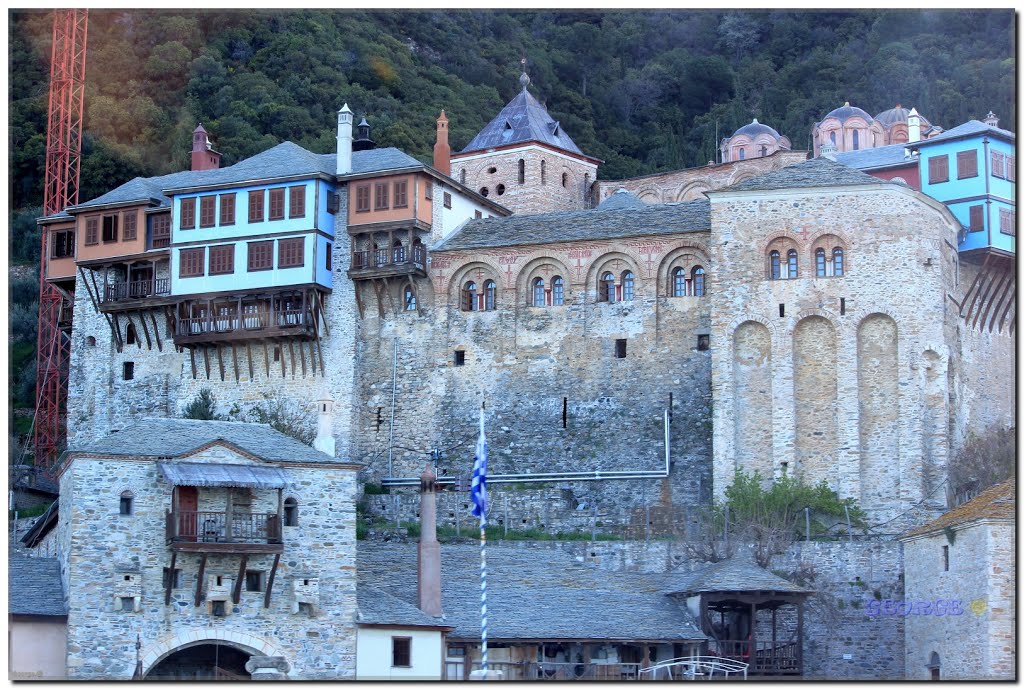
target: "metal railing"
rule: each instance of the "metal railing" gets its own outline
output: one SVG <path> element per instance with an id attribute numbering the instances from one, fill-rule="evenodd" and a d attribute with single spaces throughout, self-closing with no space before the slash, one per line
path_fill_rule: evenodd
<path id="1" fill-rule="evenodd" d="M 138 299 L 153 296 L 165 296 L 170 294 L 170 278 L 157 278 L 155 279 L 116 283 L 106 285 L 104 289 L 103 303 L 133 299 Z"/>
<path id="2" fill-rule="evenodd" d="M 229 516 L 227 512 L 193 511 L 168 511 L 166 517 L 167 541 L 172 542 L 234 543 L 282 543 L 282 534 L 280 520 L 276 513 L 233 513 Z"/>
<path id="3" fill-rule="evenodd" d="M 403 244 L 388 249 L 379 249 L 359 251 L 352 251 L 352 269 L 357 270 L 362 269 L 406 265 L 410 264 L 418 266 L 425 266 L 426 252 L 425 247 L 421 244 L 413 244 L 410 252 L 408 244 Z"/>
<path id="4" fill-rule="evenodd" d="M 503 680 L 520 681 L 573 681 L 611 681 L 634 680 L 640 678 L 641 663 L 576 663 L 554 662 L 523 662 L 488 662 L 488 670 L 501 671 Z M 471 672 L 481 669 L 481 662 L 473 661 L 469 666 L 469 672 L 465 671 L 466 663 L 459 661 L 446 661 L 445 667 L 446 675 L 445 679 L 468 679 Z"/>
<path id="5" fill-rule="evenodd" d="M 655 680 L 690 680 L 699 678 L 711 679 L 717 676 L 722 677 L 742 674 L 743 678 L 747 679 L 748 663 L 715 656 L 691 656 L 666 660 L 640 670 L 641 678 Z"/>

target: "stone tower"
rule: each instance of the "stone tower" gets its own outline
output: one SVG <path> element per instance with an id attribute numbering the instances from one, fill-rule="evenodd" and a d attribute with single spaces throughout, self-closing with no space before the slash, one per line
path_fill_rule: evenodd
<path id="1" fill-rule="evenodd" d="M 523 89 L 470 142 L 462 151 L 451 156 L 451 176 L 471 189 L 507 207 L 517 214 L 531 214 L 582 209 L 590 206 L 590 188 L 596 179 L 598 166 L 602 161 L 584 154 L 538 100 L 529 91 L 530 77 L 524 72 L 519 79 Z"/>

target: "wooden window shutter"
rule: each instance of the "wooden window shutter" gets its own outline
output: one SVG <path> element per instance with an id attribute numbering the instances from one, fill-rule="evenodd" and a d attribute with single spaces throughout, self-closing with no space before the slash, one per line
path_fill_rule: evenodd
<path id="1" fill-rule="evenodd" d="M 93 245 L 98 243 L 98 217 L 86 218 L 86 222 L 85 245 Z"/>
<path id="2" fill-rule="evenodd" d="M 207 228 L 215 226 L 216 210 L 216 197 L 212 195 L 208 195 L 200 198 L 200 227 Z"/>
<path id="3" fill-rule="evenodd" d="M 270 189 L 269 214 L 268 219 L 272 221 L 276 220 L 280 220 L 284 218 L 285 211 L 284 207 L 285 201 L 284 188 Z"/>
<path id="4" fill-rule="evenodd" d="M 181 211 L 181 221 L 180 225 L 182 229 L 193 229 L 196 227 L 195 222 L 195 198 L 187 198 L 180 201 Z"/>
<path id="5" fill-rule="evenodd" d="M 368 212 L 370 209 L 370 186 L 367 184 L 357 186 L 356 191 L 356 212 Z"/>
<path id="6" fill-rule="evenodd" d="M 235 209 L 236 193 L 220 194 L 220 225 L 231 225 L 235 224 Z"/>
<path id="7" fill-rule="evenodd" d="M 1006 179 L 1010 181 L 1015 181 L 1015 156 L 1006 156 Z"/>
<path id="8" fill-rule="evenodd" d="M 1015 236 L 1015 212 L 1001 207 L 1000 212 L 1000 233 L 1011 236 Z"/>
<path id="9" fill-rule="evenodd" d="M 1006 178 L 1005 169 L 1005 155 L 997 151 L 992 151 L 991 156 L 992 176 L 1000 178 Z"/>
<path id="10" fill-rule="evenodd" d="M 977 151 L 973 150 L 961 151 L 957 153 L 957 178 L 960 179 L 968 178 L 977 176 Z"/>
<path id="11" fill-rule="evenodd" d="M 302 267 L 304 264 L 304 238 L 281 239 L 278 244 L 279 249 L 278 254 L 278 268 L 297 267 Z"/>
<path id="12" fill-rule="evenodd" d="M 248 272 L 272 269 L 273 265 L 273 241 L 264 241 L 260 242 L 253 242 L 248 244 Z"/>
<path id="13" fill-rule="evenodd" d="M 249 191 L 249 205 L 248 220 L 250 223 L 261 222 L 264 220 L 264 199 L 265 195 L 264 190 Z"/>
<path id="14" fill-rule="evenodd" d="M 305 186 L 294 186 L 289 188 L 289 218 L 301 218 L 305 216 Z"/>
<path id="15" fill-rule="evenodd" d="M 209 275 L 224 274 L 229 274 L 234 272 L 234 244 L 225 245 L 210 247 L 209 270 Z"/>
<path id="16" fill-rule="evenodd" d="M 424 185 L 425 193 L 425 200 L 432 200 L 432 182 L 428 179 Z"/>
<path id="17" fill-rule="evenodd" d="M 386 182 L 375 184 L 374 199 L 374 210 L 387 210 L 389 207 L 389 184 Z"/>
<path id="18" fill-rule="evenodd" d="M 137 225 L 138 217 L 136 211 L 129 211 L 124 216 L 124 228 L 123 239 L 126 241 L 132 241 L 137 239 Z"/>
<path id="19" fill-rule="evenodd" d="M 948 181 L 948 156 L 945 155 L 929 157 L 929 184 L 939 183 Z"/>
<path id="20" fill-rule="evenodd" d="M 969 207 L 969 231 L 973 232 L 978 231 L 982 231 L 984 228 L 984 207 L 981 205 L 977 205 Z"/>
<path id="21" fill-rule="evenodd" d="M 405 180 L 400 182 L 396 182 L 394 188 L 394 208 L 401 208 L 408 207 L 408 199 L 407 192 L 408 184 Z"/>
<path id="22" fill-rule="evenodd" d="M 200 248 L 198 249 L 183 249 L 180 253 L 180 259 L 179 276 L 183 278 L 187 277 L 202 276 L 204 273 L 204 267 L 205 249 Z"/>
<path id="23" fill-rule="evenodd" d="M 443 198 L 443 204 L 445 208 L 452 209 L 452 198 L 451 193 L 445 192 Z"/>

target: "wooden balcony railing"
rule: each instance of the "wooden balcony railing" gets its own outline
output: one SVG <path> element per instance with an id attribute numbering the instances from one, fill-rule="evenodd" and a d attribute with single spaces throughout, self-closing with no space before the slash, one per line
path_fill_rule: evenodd
<path id="1" fill-rule="evenodd" d="M 237 331 L 256 331 L 260 330 L 297 328 L 306 325 L 309 319 L 309 314 L 303 312 L 301 306 L 280 309 L 272 312 L 268 307 L 262 306 L 249 309 L 243 307 L 240 318 L 237 306 L 230 305 L 220 308 L 216 314 L 208 314 L 180 319 L 178 323 L 178 334 L 183 336 L 216 333 L 231 333 Z"/>
<path id="2" fill-rule="evenodd" d="M 195 550 L 220 550 L 219 545 L 233 546 L 242 545 L 271 545 L 282 544 L 282 530 L 279 516 L 275 513 L 234 513 L 202 511 L 167 511 L 166 516 L 166 536 L 168 544 L 196 544 Z"/>
<path id="3" fill-rule="evenodd" d="M 103 304 L 119 301 L 139 299 L 155 296 L 165 296 L 170 295 L 170 278 L 157 278 L 155 279 L 116 283 L 105 285 L 102 302 Z"/>
<path id="4" fill-rule="evenodd" d="M 151 249 L 156 249 L 165 248 L 169 247 L 170 243 L 170 235 L 169 233 L 165 235 L 153 235 L 151 242 Z"/>
<path id="5" fill-rule="evenodd" d="M 751 657 L 751 640 L 711 640 L 709 644 L 709 652 L 715 655 L 748 663 L 750 674 L 798 674 L 802 671 L 799 650 L 797 642 L 786 642 L 756 641 L 756 649 Z"/>
<path id="6" fill-rule="evenodd" d="M 410 251 L 409 244 L 403 244 L 388 249 L 379 249 L 360 251 L 353 251 L 351 270 L 360 270 L 382 268 L 392 266 L 412 266 L 424 268 L 426 259 L 426 250 L 422 244 L 413 244 Z"/>

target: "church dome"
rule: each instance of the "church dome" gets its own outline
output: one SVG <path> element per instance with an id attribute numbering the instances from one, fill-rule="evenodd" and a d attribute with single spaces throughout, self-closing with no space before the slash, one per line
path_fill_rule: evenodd
<path id="1" fill-rule="evenodd" d="M 762 134 L 766 134 L 777 140 L 782 137 L 776 130 L 769 126 L 758 122 L 755 117 L 751 123 L 739 128 L 734 132 L 733 137 L 740 135 L 745 135 L 753 139 Z"/>
<path id="2" fill-rule="evenodd" d="M 847 101 L 844 105 L 828 113 L 822 121 L 831 118 L 835 118 L 844 123 L 849 118 L 858 116 L 862 118 L 869 124 L 873 122 L 873 118 L 865 111 L 857 107 L 853 106 Z"/>
<path id="3" fill-rule="evenodd" d="M 910 111 L 897 103 L 895 107 L 884 111 L 876 115 L 875 119 L 885 126 L 890 128 L 893 124 L 900 123 L 907 123 Z M 919 115 L 921 125 L 925 127 L 930 126 L 931 123 L 923 116 Z"/>
<path id="4" fill-rule="evenodd" d="M 644 202 L 624 188 L 620 188 L 608 197 L 598 205 L 597 210 L 617 210 L 633 208 L 641 208 L 647 206 Z"/>

